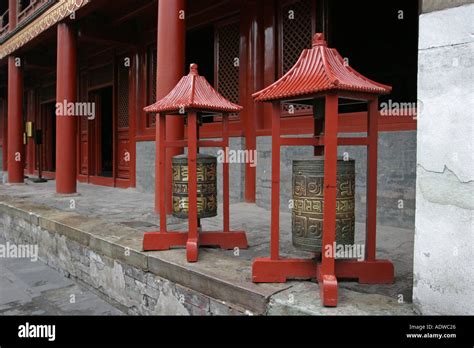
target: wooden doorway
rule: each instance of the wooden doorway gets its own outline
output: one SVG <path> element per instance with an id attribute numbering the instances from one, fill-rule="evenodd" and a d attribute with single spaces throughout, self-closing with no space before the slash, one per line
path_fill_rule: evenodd
<path id="1" fill-rule="evenodd" d="M 38 152 L 40 154 L 40 158 L 35 160 L 35 169 L 38 170 L 39 164 L 39 160 L 41 160 L 42 171 L 54 173 L 56 169 L 56 115 L 55 102 L 40 103 L 40 118 L 37 125 L 37 129 L 41 130 L 42 134 L 42 143 L 39 147 Z"/>
<path id="2" fill-rule="evenodd" d="M 94 117 L 81 116 L 78 121 L 78 181 L 99 185 L 124 188 L 130 187 L 134 162 L 131 155 L 132 151 L 130 142 L 131 136 L 131 128 L 129 124 L 130 105 L 134 105 L 129 102 L 131 93 L 129 89 L 130 69 L 119 64 L 109 64 L 86 70 L 81 74 L 80 91 L 80 100 L 90 102 L 94 112 Z"/>
<path id="3" fill-rule="evenodd" d="M 91 183 L 108 186 L 114 186 L 115 169 L 115 150 L 114 141 L 115 125 L 113 101 L 113 86 L 108 86 L 93 90 L 89 92 L 89 100 L 93 105 L 95 114 L 93 119 L 88 119 L 88 130 L 90 135 L 89 140 L 89 150 L 90 158 L 88 172 Z"/>

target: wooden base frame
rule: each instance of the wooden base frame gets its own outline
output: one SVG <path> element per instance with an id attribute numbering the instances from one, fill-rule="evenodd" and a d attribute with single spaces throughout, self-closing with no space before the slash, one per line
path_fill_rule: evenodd
<path id="1" fill-rule="evenodd" d="M 230 202 L 229 197 L 229 163 L 225 161 L 223 165 L 223 231 L 202 231 L 198 224 L 197 209 L 197 159 L 198 147 L 222 147 L 225 152 L 225 158 L 228 158 L 229 138 L 229 125 L 228 114 L 223 114 L 222 121 L 222 141 L 199 141 L 198 136 L 197 112 L 188 112 L 188 141 L 166 141 L 166 116 L 160 113 L 157 117 L 159 158 L 157 170 L 157 175 L 160 188 L 160 231 L 145 233 L 143 243 L 143 251 L 160 250 L 166 250 L 178 246 L 185 246 L 187 261 L 192 262 L 198 261 L 199 246 L 216 246 L 224 249 L 249 248 L 245 231 L 231 231 L 229 219 L 230 214 L 229 209 Z M 188 231 L 176 232 L 167 231 L 166 214 L 166 180 L 165 155 L 167 147 L 183 147 L 188 146 L 188 158 L 189 174 L 188 189 L 189 199 L 188 222 Z"/>
<path id="2" fill-rule="evenodd" d="M 247 249 L 248 245 L 245 231 L 219 231 L 199 232 L 196 239 L 189 238 L 188 232 L 176 232 L 146 232 L 144 236 L 144 245 L 150 250 L 167 250 L 173 247 L 184 246 L 186 249 L 187 258 L 188 262 L 196 262 L 198 258 L 198 248 L 201 246 L 213 246 L 228 250 L 236 248 Z"/>
<path id="3" fill-rule="evenodd" d="M 313 138 L 281 138 L 280 119 L 280 102 L 273 102 L 272 127 L 272 194 L 271 217 L 271 258 L 262 258 L 254 260 L 252 270 L 252 282 L 285 282 L 290 279 L 317 279 L 320 289 L 322 304 L 329 307 L 337 306 L 338 298 L 338 279 L 357 279 L 360 283 L 373 284 L 380 284 L 392 283 L 394 278 L 394 266 L 389 260 L 376 260 L 376 219 L 377 197 L 377 152 L 378 130 L 377 125 L 378 117 L 377 98 L 370 96 L 363 98 L 368 101 L 368 133 L 366 138 L 338 138 L 338 96 L 335 92 L 325 96 L 324 116 L 325 114 L 324 126 L 318 124 Z M 322 253 L 321 262 L 308 259 L 284 259 L 279 256 L 279 243 L 280 223 L 279 219 L 280 199 L 280 152 L 281 146 L 315 146 L 315 153 L 324 154 L 324 201 L 323 224 L 323 252 L 326 246 L 335 246 L 336 222 L 336 186 L 337 164 L 337 145 L 360 145 L 368 147 L 367 181 L 367 210 L 365 260 L 361 261 L 351 260 L 335 260 L 334 253 Z"/>

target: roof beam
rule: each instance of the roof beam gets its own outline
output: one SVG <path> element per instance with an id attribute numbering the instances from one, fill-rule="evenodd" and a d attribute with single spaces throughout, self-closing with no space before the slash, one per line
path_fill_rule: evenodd
<path id="1" fill-rule="evenodd" d="M 101 45 L 118 47 L 131 48 L 135 47 L 136 46 L 132 43 L 127 41 L 119 40 L 115 39 L 117 38 L 112 38 L 95 34 L 84 33 L 83 31 L 79 31 L 78 34 L 78 39 L 79 41 Z"/>

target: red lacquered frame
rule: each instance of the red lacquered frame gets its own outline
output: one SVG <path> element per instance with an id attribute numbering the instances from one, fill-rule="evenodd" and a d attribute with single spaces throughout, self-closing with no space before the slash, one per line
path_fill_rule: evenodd
<path id="1" fill-rule="evenodd" d="M 316 33 L 313 39 L 313 49 L 304 50 L 296 64 L 287 74 L 270 86 L 253 95 L 256 101 L 273 103 L 271 128 L 272 142 L 271 237 L 270 258 L 259 258 L 254 260 L 252 270 L 252 282 L 285 282 L 289 279 L 317 279 L 320 287 L 321 300 L 324 306 L 336 306 L 338 301 L 338 278 L 356 279 L 361 283 L 373 284 L 378 283 L 392 283 L 394 278 L 394 266 L 389 260 L 376 260 L 377 165 L 378 119 L 378 94 L 388 94 L 392 88 L 367 79 L 345 64 L 342 58 L 336 50 L 328 48 L 322 33 Z M 280 257 L 279 235 L 280 230 L 280 152 L 282 146 L 314 146 L 315 154 L 324 154 L 324 188 L 323 233 L 321 262 L 311 259 L 286 259 Z M 336 238 L 336 205 L 337 151 L 338 145 L 348 145 L 367 146 L 367 199 L 365 259 L 361 261 L 355 260 L 336 260 L 334 247 Z M 324 110 L 323 117 L 315 118 L 313 138 L 294 138 L 282 137 L 280 125 L 281 103 L 305 100 L 315 102 L 324 98 Z M 358 100 L 368 103 L 368 127 L 367 137 L 363 138 L 338 137 L 338 112 L 339 98 Z M 329 245 L 331 253 L 324 252 Z M 315 117 L 318 112 L 315 107 Z"/>
<path id="2" fill-rule="evenodd" d="M 183 77 L 173 89 L 164 97 L 152 105 L 144 108 L 145 112 L 157 112 L 157 150 L 158 164 L 156 169 L 159 197 L 160 231 L 145 233 L 143 243 L 143 251 L 158 250 L 165 250 L 175 246 L 186 246 L 187 262 L 196 262 L 198 258 L 198 252 L 199 246 L 218 246 L 224 249 L 243 248 L 248 247 L 245 231 L 231 231 L 229 220 L 229 163 L 225 160 L 223 164 L 223 231 L 216 231 L 202 232 L 199 225 L 197 201 L 198 188 L 197 177 L 197 156 L 199 147 L 221 147 L 224 151 L 225 159 L 228 158 L 229 134 L 229 112 L 241 112 L 242 107 L 227 100 L 221 95 L 208 83 L 204 77 L 199 75 L 197 64 L 191 64 L 189 74 Z M 166 207 L 168 185 L 172 184 L 167 177 L 167 170 L 171 171 L 165 162 L 167 148 L 183 148 L 188 147 L 188 193 L 189 197 L 188 216 L 188 231 L 173 232 L 167 230 Z M 198 113 L 209 114 L 222 114 L 222 140 L 200 140 L 198 125 Z M 167 140 L 166 124 L 168 117 L 175 120 L 179 117 L 187 117 L 187 140 Z"/>
<path id="3" fill-rule="evenodd" d="M 377 122 L 378 118 L 377 97 L 369 101 L 368 122 L 368 133 L 366 138 L 337 138 L 338 114 L 337 110 L 338 100 L 338 94 L 331 94 L 326 97 L 325 113 L 326 119 L 323 136 L 316 135 L 312 138 L 293 138 L 281 137 L 280 128 L 280 102 L 273 103 L 272 128 L 272 161 L 271 252 L 270 258 L 260 258 L 254 260 L 252 270 L 252 282 L 285 282 L 289 279 L 308 279 L 315 278 L 319 281 L 322 302 L 326 306 L 336 306 L 338 297 L 337 278 L 358 279 L 359 283 L 373 284 L 378 283 L 392 283 L 394 276 L 394 266 L 389 260 L 376 260 L 376 219 L 377 197 L 377 143 L 378 137 Z M 312 259 L 289 259 L 281 258 L 279 252 L 280 214 L 280 150 L 282 146 L 324 146 L 324 158 L 325 162 L 324 175 L 323 245 L 334 245 L 335 239 L 336 215 L 336 179 L 337 145 L 356 145 L 368 147 L 367 188 L 366 253 L 364 261 L 348 260 L 334 260 L 334 254 L 328 256 L 322 251 L 322 259 L 320 263 Z"/>
<path id="4" fill-rule="evenodd" d="M 158 177 L 160 197 L 160 232 L 145 232 L 143 246 L 144 251 L 157 250 L 166 250 L 176 246 L 186 246 L 187 262 L 194 262 L 198 261 L 198 246 L 217 246 L 223 249 L 248 248 L 245 231 L 231 231 L 229 219 L 230 212 L 229 187 L 229 164 L 224 160 L 223 167 L 223 231 L 216 231 L 202 232 L 198 226 L 197 207 L 197 159 L 198 147 L 223 147 L 226 159 L 229 143 L 228 113 L 224 113 L 222 119 L 222 140 L 198 140 L 198 124 L 196 111 L 189 111 L 188 116 L 187 129 L 188 133 L 187 140 L 177 141 L 166 141 L 166 116 L 162 112 L 157 116 L 159 159 Z M 188 231 L 178 232 L 167 231 L 166 212 L 166 176 L 165 159 L 166 148 L 173 147 L 185 147 L 188 146 L 189 198 L 189 205 L 188 216 L 189 226 Z"/>

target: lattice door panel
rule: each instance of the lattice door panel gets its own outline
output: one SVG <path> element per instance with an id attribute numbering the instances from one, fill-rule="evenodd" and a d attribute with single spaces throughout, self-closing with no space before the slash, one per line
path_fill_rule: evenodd
<path id="1" fill-rule="evenodd" d="M 157 74 L 157 49 L 155 44 L 148 49 L 147 56 L 148 54 L 147 61 L 148 61 L 147 68 L 147 75 L 149 79 L 148 84 L 148 106 L 156 102 Z M 156 121 L 156 114 L 147 114 L 147 118 L 146 127 L 155 127 Z"/>
<path id="2" fill-rule="evenodd" d="M 281 10 L 281 33 L 282 37 L 281 44 L 281 75 L 287 73 L 296 62 L 304 49 L 311 48 L 313 30 L 312 25 L 312 12 L 313 14 L 312 0 L 298 0 L 282 5 Z M 285 115 L 300 114 L 307 114 L 312 112 L 312 107 L 303 105 L 294 104 L 290 106 L 289 104 L 283 104 L 283 111 Z"/>
<path id="3" fill-rule="evenodd" d="M 217 91 L 230 101 L 237 104 L 239 103 L 239 70 L 240 48 L 240 28 L 239 21 L 238 21 L 216 26 L 217 67 L 216 86 Z M 238 118 L 238 115 L 230 115 L 231 118 Z"/>
<path id="4" fill-rule="evenodd" d="M 89 121 L 87 117 L 79 117 L 80 145 L 79 151 L 80 165 L 80 174 L 85 175 L 89 175 L 89 158 L 90 160 L 89 151 Z M 81 73 L 80 78 L 80 94 L 79 100 L 82 101 L 88 100 L 87 88 L 88 88 L 88 73 Z"/>
<path id="5" fill-rule="evenodd" d="M 130 179 L 130 152 L 129 117 L 129 67 L 123 65 L 124 60 L 123 58 L 118 60 L 118 70 L 117 74 L 118 78 L 117 85 L 118 92 L 117 113 L 117 138 L 116 149 L 117 177 L 121 179 Z"/>
<path id="6" fill-rule="evenodd" d="M 118 101 L 117 106 L 118 110 L 118 120 L 117 124 L 118 128 L 129 128 L 129 68 L 124 66 L 121 64 L 122 60 L 119 60 L 118 69 Z"/>

